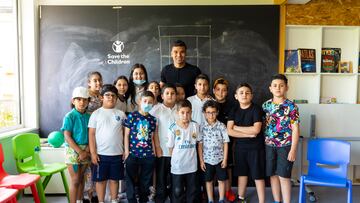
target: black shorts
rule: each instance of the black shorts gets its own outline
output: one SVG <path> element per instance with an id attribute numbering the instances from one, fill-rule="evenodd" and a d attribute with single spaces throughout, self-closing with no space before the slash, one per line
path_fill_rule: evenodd
<path id="1" fill-rule="evenodd" d="M 99 182 L 109 180 L 123 180 L 124 178 L 124 166 L 122 158 L 122 155 L 110 156 L 102 155 L 98 155 L 100 160 L 100 162 L 98 162 L 98 165 L 92 165 L 92 181 L 97 182 Z"/>
<path id="2" fill-rule="evenodd" d="M 221 166 L 221 162 L 216 165 L 212 165 L 207 163 L 205 163 L 206 167 L 205 174 L 205 180 L 206 182 L 213 181 L 216 173 L 217 180 L 222 181 L 224 181 L 228 179 L 227 171 L 226 168 L 222 168 Z"/>
<path id="3" fill-rule="evenodd" d="M 241 149 L 241 147 L 235 147 L 235 154 L 234 152 L 235 159 L 234 168 L 233 172 L 235 177 L 242 176 L 249 176 L 254 180 L 260 179 L 264 179 L 265 177 L 265 152 L 263 148 L 257 149 Z"/>
<path id="4" fill-rule="evenodd" d="M 293 165 L 293 162 L 289 161 L 288 160 L 288 154 L 291 148 L 291 146 L 279 147 L 275 147 L 267 146 L 265 147 L 266 151 L 266 175 L 268 176 L 272 176 L 277 175 L 284 178 L 291 178 L 291 174 Z"/>
<path id="5" fill-rule="evenodd" d="M 235 144 L 232 138 L 230 138 L 230 142 L 228 144 L 228 154 L 227 167 L 231 169 L 234 165 L 234 150 L 233 150 L 235 146 Z"/>

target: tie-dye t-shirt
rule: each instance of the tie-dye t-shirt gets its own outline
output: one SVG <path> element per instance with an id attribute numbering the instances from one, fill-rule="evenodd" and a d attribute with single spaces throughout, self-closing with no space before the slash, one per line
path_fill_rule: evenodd
<path id="1" fill-rule="evenodd" d="M 130 153 L 138 158 L 155 157 L 152 145 L 152 136 L 155 131 L 156 127 L 156 118 L 149 114 L 145 116 L 142 115 L 137 111 L 130 113 L 124 123 L 124 126 L 130 129 L 129 146 Z"/>
<path id="2" fill-rule="evenodd" d="M 292 124 L 298 123 L 300 122 L 299 117 L 299 113 L 298 108 L 295 103 L 287 99 L 283 103 L 277 104 L 272 102 L 272 98 L 263 104 L 262 107 L 265 113 L 265 144 L 269 146 L 280 147 L 287 146 L 291 145 L 292 141 Z"/>

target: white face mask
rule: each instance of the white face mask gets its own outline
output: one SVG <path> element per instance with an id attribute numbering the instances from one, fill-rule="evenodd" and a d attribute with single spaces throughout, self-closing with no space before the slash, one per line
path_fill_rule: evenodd
<path id="1" fill-rule="evenodd" d="M 138 85 L 142 85 L 147 81 L 145 80 L 133 80 L 134 84 Z"/>
<path id="2" fill-rule="evenodd" d="M 141 102 L 141 107 L 143 111 L 148 113 L 152 108 L 154 106 L 152 104 L 142 103 Z"/>

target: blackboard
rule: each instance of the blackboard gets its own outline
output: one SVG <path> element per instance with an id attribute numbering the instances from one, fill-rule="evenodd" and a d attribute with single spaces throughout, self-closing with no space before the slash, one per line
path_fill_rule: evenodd
<path id="1" fill-rule="evenodd" d="M 170 43 L 178 38 L 185 41 L 188 47 L 187 61 L 200 67 L 203 72 L 209 75 L 212 81 L 218 77 L 224 77 L 230 81 L 230 95 L 233 95 L 233 89 L 241 82 L 247 82 L 253 85 L 255 102 L 260 104 L 271 96 L 268 90 L 271 75 L 278 73 L 279 30 L 280 8 L 276 4 L 267 6 L 125 6 L 117 9 L 109 6 L 41 6 L 40 35 L 40 64 L 39 73 L 40 105 L 40 135 L 45 138 L 51 131 L 60 129 L 63 117 L 70 109 L 71 94 L 74 87 L 87 84 L 86 77 L 87 73 L 95 70 L 101 72 L 105 83 L 112 83 L 115 78 L 122 74 L 128 76 L 132 65 L 136 63 L 143 63 L 147 68 L 150 80 L 159 80 L 161 68 L 171 62 L 170 54 Z"/>

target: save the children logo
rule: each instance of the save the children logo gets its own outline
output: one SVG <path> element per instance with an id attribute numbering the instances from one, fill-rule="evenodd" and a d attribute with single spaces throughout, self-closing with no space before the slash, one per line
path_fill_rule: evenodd
<path id="1" fill-rule="evenodd" d="M 113 42 L 112 47 L 113 51 L 117 53 L 121 53 L 124 49 L 125 47 L 124 42 L 117 40 Z"/>
<path id="2" fill-rule="evenodd" d="M 107 60 L 104 62 L 107 64 L 129 64 L 131 63 L 129 59 L 130 59 L 130 55 L 125 53 L 124 54 L 125 46 L 125 42 L 120 40 L 117 40 L 113 42 L 111 46 L 113 52 L 117 53 L 116 54 L 110 53 L 107 54 Z"/>

